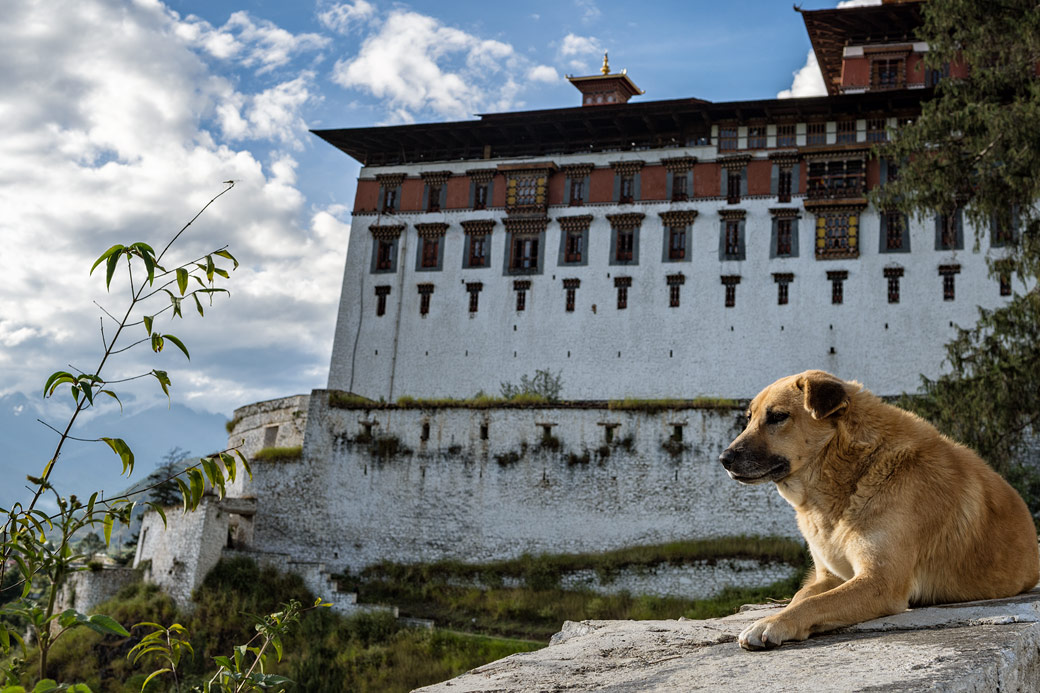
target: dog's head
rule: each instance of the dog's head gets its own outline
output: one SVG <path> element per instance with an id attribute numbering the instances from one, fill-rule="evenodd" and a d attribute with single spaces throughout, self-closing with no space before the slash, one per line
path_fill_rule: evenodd
<path id="1" fill-rule="evenodd" d="M 823 371 L 807 371 L 800 374 L 783 378 L 768 386 L 753 399 L 747 411 L 747 427 L 720 456 L 720 460 L 731 477 L 739 482 L 749 484 L 781 480 L 800 469 L 817 454 L 834 434 L 836 421 L 845 414 L 849 406 L 850 395 L 859 388 Z"/>

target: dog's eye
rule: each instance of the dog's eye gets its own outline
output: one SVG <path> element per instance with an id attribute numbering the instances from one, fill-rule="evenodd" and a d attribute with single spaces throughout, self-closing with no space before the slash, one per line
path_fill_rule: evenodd
<path id="1" fill-rule="evenodd" d="M 767 411 L 766 421 L 767 425 L 773 425 L 778 424 L 784 421 L 789 417 L 789 413 L 776 411 Z"/>

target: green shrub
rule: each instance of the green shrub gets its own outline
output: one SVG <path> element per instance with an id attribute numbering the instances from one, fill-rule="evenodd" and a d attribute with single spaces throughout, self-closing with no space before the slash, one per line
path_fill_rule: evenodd
<path id="1" fill-rule="evenodd" d="M 296 446 L 292 447 L 271 447 L 262 449 L 253 455 L 254 461 L 279 462 L 298 461 L 302 456 L 302 446 Z"/>

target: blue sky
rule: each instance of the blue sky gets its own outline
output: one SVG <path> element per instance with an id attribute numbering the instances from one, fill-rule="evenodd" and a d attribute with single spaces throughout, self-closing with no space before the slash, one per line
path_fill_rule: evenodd
<path id="1" fill-rule="evenodd" d="M 229 245 L 243 265 L 231 276 L 231 297 L 218 297 L 205 320 L 193 315 L 160 328 L 184 339 L 192 353 L 191 362 L 168 350 L 157 356 L 142 346 L 120 356 L 103 376 L 116 379 L 159 368 L 171 372 L 173 403 L 229 417 L 234 408 L 255 401 L 310 391 L 325 384 L 358 164 L 307 132 L 314 129 L 462 119 L 483 112 L 576 106 L 578 94 L 563 76 L 596 73 L 606 48 L 614 70 L 624 67 L 650 100 L 693 96 L 718 101 L 818 94 L 823 90 L 801 19 L 786 1 L 621 3 L 604 0 L 562 0 L 528 3 L 319 1 L 73 0 L 7 0 L 0 32 L 0 111 L 5 127 L 0 139 L 0 259 L 0 408 L 0 417 L 62 421 L 71 399 L 44 403 L 39 394 L 49 373 L 71 367 L 91 371 L 100 356 L 98 303 L 115 312 L 126 289 L 117 284 L 106 294 L 102 280 L 86 271 L 107 246 L 141 240 L 160 246 L 230 179 L 237 186 L 202 217 L 178 245 L 181 258 Z M 168 402 L 156 388 L 136 381 L 120 388 L 128 416 Z M 94 431 L 85 416 L 80 436 L 119 435 L 120 431 Z M 835 7 L 833 0 L 805 0 L 805 9 Z M 41 467 L 49 452 L 24 462 L 26 470 Z M 197 432 L 185 431 L 184 448 L 196 449 Z"/>

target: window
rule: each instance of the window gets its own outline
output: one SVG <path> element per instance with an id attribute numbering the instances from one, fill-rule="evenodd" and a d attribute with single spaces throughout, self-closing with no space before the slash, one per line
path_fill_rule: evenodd
<path id="1" fill-rule="evenodd" d="M 762 125 L 763 126 L 752 126 L 748 128 L 747 148 L 752 149 L 762 149 L 766 148 L 767 140 L 766 132 L 767 132 L 766 126 Z"/>
<path id="2" fill-rule="evenodd" d="M 686 258 L 686 227 L 679 227 L 673 226 L 668 229 L 668 234 L 669 238 L 668 245 L 668 258 L 671 260 L 681 260 Z"/>
<path id="3" fill-rule="evenodd" d="M 868 142 L 875 143 L 879 143 L 887 141 L 887 120 L 882 118 L 867 119 L 867 131 L 866 138 Z"/>
<path id="4" fill-rule="evenodd" d="M 478 311 L 479 303 L 479 295 L 482 288 L 482 283 L 466 283 L 466 289 L 469 295 L 469 303 L 468 308 L 470 314 L 474 314 Z"/>
<path id="5" fill-rule="evenodd" d="M 377 298 L 376 313 L 377 316 L 381 316 L 385 315 L 386 311 L 387 296 L 389 295 L 391 287 L 388 285 L 380 285 L 375 287 L 375 293 Z"/>
<path id="6" fill-rule="evenodd" d="M 822 122 L 815 123 L 807 123 L 807 132 L 806 145 L 822 145 L 826 144 L 826 123 Z"/>
<path id="7" fill-rule="evenodd" d="M 574 312 L 575 308 L 575 303 L 576 291 L 580 284 L 580 280 L 575 278 L 576 279 L 563 279 L 563 286 L 565 290 L 566 301 L 565 312 Z"/>
<path id="8" fill-rule="evenodd" d="M 789 301 L 789 285 L 793 280 L 794 275 L 791 273 L 775 273 L 773 276 L 776 283 L 778 291 L 777 300 L 778 305 L 787 305 Z"/>
<path id="9" fill-rule="evenodd" d="M 427 187 L 426 212 L 436 212 L 441 210 L 441 205 L 442 185 L 429 184 Z"/>
<path id="10" fill-rule="evenodd" d="M 393 270 L 394 253 L 396 242 L 389 240 L 377 240 L 377 249 L 376 270 Z"/>
<path id="11" fill-rule="evenodd" d="M 585 196 L 585 177 L 569 178 L 570 194 L 568 203 L 572 206 L 579 206 L 584 204 Z"/>
<path id="12" fill-rule="evenodd" d="M 777 196 L 779 202 L 790 202 L 792 193 L 792 168 L 788 166 L 782 166 L 778 168 L 777 187 Z"/>
<path id="13" fill-rule="evenodd" d="M 617 309 L 622 310 L 627 308 L 628 289 L 631 285 L 632 281 L 632 277 L 615 277 L 614 284 L 617 290 Z"/>
<path id="14" fill-rule="evenodd" d="M 936 250 L 958 250 L 963 249 L 962 218 L 961 208 L 957 209 L 951 212 L 936 214 Z"/>
<path id="15" fill-rule="evenodd" d="M 939 273 L 942 278 L 943 290 L 943 297 L 944 301 L 955 301 L 955 277 L 960 271 L 960 265 L 941 265 L 938 269 Z"/>
<path id="16" fill-rule="evenodd" d="M 726 191 L 727 203 L 732 204 L 740 203 L 744 177 L 744 169 L 729 168 L 725 170 L 726 176 Z"/>
<path id="17" fill-rule="evenodd" d="M 796 125 L 792 123 L 788 124 L 781 124 L 777 126 L 777 134 L 776 147 L 795 147 L 797 142 L 796 133 Z"/>
<path id="18" fill-rule="evenodd" d="M 908 250 L 909 240 L 906 233 L 906 218 L 902 213 L 893 211 L 888 211 L 883 213 L 882 221 L 884 228 L 884 250 L 890 252 Z"/>
<path id="19" fill-rule="evenodd" d="M 858 257 L 858 226 L 859 218 L 858 211 L 818 213 L 816 223 L 816 258 L 851 257 Z"/>
<path id="20" fill-rule="evenodd" d="M 848 277 L 848 272 L 844 270 L 838 271 L 827 271 L 827 278 L 832 284 L 832 304 L 843 304 L 843 282 Z"/>
<path id="21" fill-rule="evenodd" d="M 719 126 L 718 151 L 733 151 L 737 149 L 738 141 L 738 128 L 735 126 Z"/>
<path id="22" fill-rule="evenodd" d="M 615 260 L 618 262 L 631 262 L 634 257 L 634 229 L 629 228 L 627 229 L 616 229 L 616 249 Z"/>
<path id="23" fill-rule="evenodd" d="M 530 287 L 532 282 L 525 280 L 518 280 L 513 283 L 514 290 L 516 293 L 516 312 L 523 312 L 526 307 L 526 294 Z"/>
<path id="24" fill-rule="evenodd" d="M 858 157 L 853 159 L 839 159 L 811 161 L 808 170 L 807 193 L 808 199 L 841 198 L 857 198 L 865 196 L 866 182 L 864 160 Z"/>
<path id="25" fill-rule="evenodd" d="M 437 268 L 439 263 L 439 254 L 440 238 L 421 238 L 422 245 L 421 268 Z"/>
<path id="26" fill-rule="evenodd" d="M 837 131 L 836 142 L 840 144 L 855 143 L 857 138 L 856 125 L 856 120 L 850 119 L 837 122 Z"/>
<path id="27" fill-rule="evenodd" d="M 686 201 L 689 197 L 687 186 L 687 176 L 686 172 L 676 172 L 672 174 L 672 201 Z"/>
<path id="28" fill-rule="evenodd" d="M 680 294 L 681 286 L 684 284 L 685 278 L 683 274 L 680 273 L 666 276 L 666 282 L 669 289 L 669 307 L 680 307 Z"/>
<path id="29" fill-rule="evenodd" d="M 474 268 L 487 266 L 486 242 L 488 238 L 483 234 L 471 234 L 469 241 L 469 251 L 468 266 Z"/>
<path id="30" fill-rule="evenodd" d="M 1010 276 L 1009 272 L 1005 271 L 1001 271 L 998 277 L 999 281 L 999 291 L 1001 296 L 1008 296 L 1012 295 L 1012 290 Z"/>
<path id="31" fill-rule="evenodd" d="M 430 298 L 434 289 L 434 285 L 431 283 L 425 283 L 423 284 L 418 284 L 417 288 L 420 298 L 420 315 L 425 316 L 429 314 Z"/>
<path id="32" fill-rule="evenodd" d="M 777 237 L 776 256 L 789 256 L 792 252 L 792 219 L 788 218 L 777 219 Z"/>
<path id="33" fill-rule="evenodd" d="M 623 204 L 632 203 L 634 200 L 634 175 L 630 174 L 624 174 L 620 176 L 619 191 L 619 197 L 618 201 Z"/>
<path id="34" fill-rule="evenodd" d="M 905 62 L 903 58 L 888 58 L 884 59 L 876 59 L 872 61 L 871 70 L 871 89 L 892 89 L 901 88 L 904 84 L 904 68 Z"/>
<path id="35" fill-rule="evenodd" d="M 393 213 L 398 207 L 398 201 L 399 187 L 385 187 L 383 190 L 381 213 Z"/>
<path id="36" fill-rule="evenodd" d="M 726 308 L 735 307 L 735 295 L 736 287 L 740 282 L 740 275 L 728 275 L 721 277 L 721 281 L 725 288 L 725 302 L 724 304 Z"/>
<path id="37" fill-rule="evenodd" d="M 1013 244 L 1017 241 L 1017 229 L 1019 222 L 1019 211 L 1017 205 L 1013 205 L 1010 209 L 1006 211 L 995 213 L 991 221 L 991 236 L 990 243 L 991 247 L 1002 247 Z"/>
<path id="38" fill-rule="evenodd" d="M 489 183 L 475 183 L 474 188 L 473 209 L 477 210 L 484 209 L 487 207 L 489 200 Z"/>
<path id="39" fill-rule="evenodd" d="M 513 271 L 537 271 L 538 265 L 538 250 L 539 240 L 538 236 L 528 235 L 514 235 L 513 239 L 512 248 L 511 262 L 510 266 Z"/>
<path id="40" fill-rule="evenodd" d="M 893 267 L 883 269 L 884 276 L 887 280 L 888 304 L 898 304 L 900 301 L 900 279 L 904 273 L 904 269 L 900 267 Z"/>
<path id="41" fill-rule="evenodd" d="M 508 178 L 506 186 L 506 204 L 507 212 L 533 212 L 544 211 L 547 198 L 546 192 L 548 176 L 546 171 L 540 169 L 517 172 Z"/>
<path id="42" fill-rule="evenodd" d="M 740 221 L 736 220 L 727 220 L 725 223 L 725 255 L 730 256 L 737 256 L 740 252 Z"/>
<path id="43" fill-rule="evenodd" d="M 583 240 L 584 235 L 582 231 L 572 231 L 566 231 L 565 244 L 565 262 L 570 263 L 578 263 L 582 262 Z"/>
<path id="44" fill-rule="evenodd" d="M 538 189 L 538 179 L 530 177 L 516 179 L 515 189 L 516 191 L 516 204 L 519 206 L 527 206 L 536 204 Z"/>

